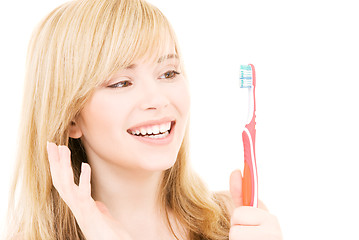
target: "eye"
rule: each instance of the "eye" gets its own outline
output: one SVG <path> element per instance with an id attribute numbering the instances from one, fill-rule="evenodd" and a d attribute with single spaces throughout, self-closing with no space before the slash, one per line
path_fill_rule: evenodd
<path id="1" fill-rule="evenodd" d="M 110 88 L 122 88 L 131 86 L 132 84 L 131 82 L 126 80 L 127 81 L 121 81 L 112 85 L 108 86 Z"/>
<path id="2" fill-rule="evenodd" d="M 176 77 L 176 76 L 180 74 L 180 73 L 174 70 L 170 70 L 172 71 L 168 71 L 159 77 L 161 78 L 159 79 L 172 79 Z"/>

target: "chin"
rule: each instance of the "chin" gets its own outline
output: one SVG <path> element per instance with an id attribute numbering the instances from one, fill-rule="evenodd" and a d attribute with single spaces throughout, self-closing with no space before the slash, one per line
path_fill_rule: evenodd
<path id="1" fill-rule="evenodd" d="M 156 172 L 160 171 L 164 171 L 170 168 L 175 164 L 177 156 L 168 158 L 170 157 L 164 158 L 162 155 L 162 158 L 147 158 L 140 167 L 146 170 Z"/>

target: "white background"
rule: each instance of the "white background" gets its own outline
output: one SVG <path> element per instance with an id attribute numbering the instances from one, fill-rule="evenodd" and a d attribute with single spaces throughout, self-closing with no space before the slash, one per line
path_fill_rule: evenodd
<path id="1" fill-rule="evenodd" d="M 228 180 L 231 171 L 242 166 L 243 156 L 241 133 L 247 109 L 243 103 L 246 95 L 239 88 L 238 80 L 239 64 L 254 63 L 257 72 L 257 159 L 259 178 L 259 197 L 279 219 L 285 239 L 359 239 L 359 190 L 359 162 L 359 119 L 358 102 L 359 61 L 358 6 L 355 0 L 320 1 L 316 0 L 284 1 L 184 0 L 149 0 L 164 12 L 174 26 L 180 42 L 190 83 L 192 98 L 191 121 L 191 153 L 193 166 L 213 190 L 228 190 Z M 2 226 L 7 204 L 7 196 L 15 153 L 17 129 L 19 118 L 26 50 L 31 31 L 44 15 L 64 1 L 28 0 L 2 2 L 0 17 L 1 31 L 0 55 L 1 79 L 0 96 L 1 122 L 0 213 Z"/>

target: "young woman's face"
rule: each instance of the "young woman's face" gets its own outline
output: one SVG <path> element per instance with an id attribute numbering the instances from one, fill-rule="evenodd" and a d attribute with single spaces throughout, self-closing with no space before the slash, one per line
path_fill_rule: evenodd
<path id="1" fill-rule="evenodd" d="M 131 169 L 139 169 L 153 171 L 165 170 L 173 166 L 183 139 L 189 114 L 190 100 L 187 82 L 181 72 L 179 61 L 174 53 L 170 53 L 152 62 L 138 60 L 125 69 L 119 71 L 108 81 L 96 90 L 81 112 L 76 124 L 82 134 L 81 139 L 85 147 L 89 162 L 100 161 L 115 164 L 121 167 Z"/>

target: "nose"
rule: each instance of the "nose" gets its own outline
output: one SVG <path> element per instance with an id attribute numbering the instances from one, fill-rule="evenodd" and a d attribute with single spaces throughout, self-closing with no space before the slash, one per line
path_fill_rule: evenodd
<path id="1" fill-rule="evenodd" d="M 149 81 L 145 84 L 143 84 L 142 89 L 142 93 L 141 108 L 142 110 L 153 109 L 160 109 L 164 108 L 168 106 L 170 102 L 167 96 L 167 93 L 164 86 L 161 86 L 161 83 L 157 82 L 154 80 L 150 81 Z"/>

